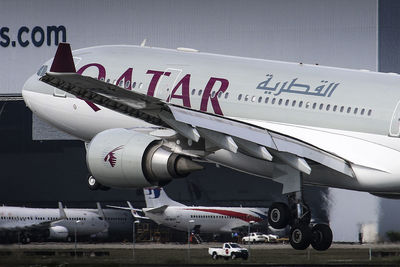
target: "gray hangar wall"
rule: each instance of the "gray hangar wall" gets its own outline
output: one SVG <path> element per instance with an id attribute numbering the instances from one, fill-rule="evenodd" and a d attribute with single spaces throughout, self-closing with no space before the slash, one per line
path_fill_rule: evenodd
<path id="1" fill-rule="evenodd" d="M 3 0 L 0 5 L 0 56 L 2 60 L 0 66 L 0 93 L 20 93 L 25 80 L 39 69 L 40 65 L 54 55 L 58 41 L 69 41 L 74 49 L 96 45 L 119 44 L 139 44 L 147 37 L 147 45 L 166 48 L 191 47 L 201 51 L 241 56 L 319 64 L 333 66 L 376 70 L 377 64 L 378 0 L 352 0 L 255 1 L 224 0 L 220 1 L 174 1 L 170 0 L 126 1 L 89 0 L 85 1 L 21 1 Z M 85 183 L 86 168 L 83 144 L 54 129 L 35 117 L 20 103 L 8 104 L 0 117 L 8 122 L 0 126 L 4 131 L 2 161 L 6 172 L 1 177 L 4 186 L 0 187 L 0 199 L 7 204 L 55 205 L 55 201 L 62 200 L 72 205 L 85 205 L 96 201 L 119 202 L 129 199 L 143 205 L 143 199 L 139 191 L 125 190 L 113 190 L 106 192 L 89 192 Z M 266 206 L 273 200 L 280 198 L 280 184 L 209 165 L 206 172 L 191 175 L 188 179 L 172 182 L 167 188 L 169 194 L 178 200 L 196 204 L 235 205 L 249 205 Z M 326 202 L 328 190 L 324 189 L 308 188 L 307 197 L 314 203 Z M 321 215 L 317 213 L 318 207 L 311 204 L 315 209 L 314 214 L 326 219 L 327 209 L 324 203 Z M 23 139 L 23 145 L 16 145 Z M 18 146 L 18 151 L 14 151 L 14 146 Z M 19 128 L 24 132 L 18 135 Z"/>

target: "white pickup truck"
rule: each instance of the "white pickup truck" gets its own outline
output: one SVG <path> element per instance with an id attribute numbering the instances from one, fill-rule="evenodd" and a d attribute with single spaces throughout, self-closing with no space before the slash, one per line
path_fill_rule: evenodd
<path id="1" fill-rule="evenodd" d="M 247 261 L 249 255 L 247 249 L 245 248 L 239 247 L 241 246 L 236 243 L 224 243 L 222 247 L 223 248 L 209 248 L 208 252 L 214 260 L 219 259 L 217 258 L 222 257 L 227 260 L 227 259 L 232 258 L 230 259 L 242 258 Z"/>

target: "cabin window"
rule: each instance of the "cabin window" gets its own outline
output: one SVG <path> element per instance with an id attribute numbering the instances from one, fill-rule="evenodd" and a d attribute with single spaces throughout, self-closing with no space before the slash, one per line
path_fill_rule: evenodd
<path id="1" fill-rule="evenodd" d="M 303 104 L 303 101 L 300 101 L 299 104 L 300 109 L 301 108 Z"/>
<path id="2" fill-rule="evenodd" d="M 130 86 L 130 81 L 128 81 L 130 80 L 126 81 L 125 86 L 125 87 L 127 90 Z"/>
<path id="3" fill-rule="evenodd" d="M 225 93 L 225 99 L 227 99 L 229 95 L 229 92 Z"/>
<path id="4" fill-rule="evenodd" d="M 285 102 L 285 106 L 288 106 L 289 105 L 289 101 L 288 98 Z"/>
<path id="5" fill-rule="evenodd" d="M 319 109 L 322 110 L 323 108 L 323 104 L 320 104 Z"/>
<path id="6" fill-rule="evenodd" d="M 276 99 L 274 97 L 271 102 L 271 104 L 275 104 Z"/>
<path id="7" fill-rule="evenodd" d="M 317 104 L 318 103 L 313 103 L 313 104 L 312 108 L 315 109 Z"/>
<path id="8" fill-rule="evenodd" d="M 341 106 L 340 111 L 341 112 L 345 111 L 344 110 L 344 106 Z"/>
<path id="9" fill-rule="evenodd" d="M 242 97 L 242 94 L 239 94 L 238 99 L 240 101 Z"/>
<path id="10" fill-rule="evenodd" d="M 261 103 L 262 101 L 262 97 L 261 95 L 258 99 L 258 103 Z"/>
<path id="11" fill-rule="evenodd" d="M 361 114 L 362 115 L 364 115 L 365 111 L 364 107 L 363 109 L 362 107 Z"/>
<path id="12" fill-rule="evenodd" d="M 223 94 L 221 90 L 218 94 L 218 98 L 221 98 L 222 94 Z"/>
<path id="13" fill-rule="evenodd" d="M 269 100 L 269 97 L 266 97 L 265 100 L 265 104 L 267 104 Z"/>
<path id="14" fill-rule="evenodd" d="M 281 105 L 283 101 L 284 100 L 280 99 L 279 98 L 278 105 Z"/>
<path id="15" fill-rule="evenodd" d="M 355 108 L 354 110 L 354 114 L 357 114 L 358 112 L 358 108 Z"/>
<path id="16" fill-rule="evenodd" d="M 211 96 L 213 99 L 215 96 L 215 91 L 212 91 Z"/>
<path id="17" fill-rule="evenodd" d="M 333 110 L 335 113 L 337 109 L 337 105 L 334 105 Z"/>
<path id="18" fill-rule="evenodd" d="M 368 116 L 371 116 L 372 112 L 371 108 L 368 112 Z"/>
<path id="19" fill-rule="evenodd" d="M 194 89 L 193 88 L 191 94 L 194 95 L 196 90 Z"/>
<path id="20" fill-rule="evenodd" d="M 244 100 L 247 101 L 249 100 L 249 95 L 246 95 Z"/>
<path id="21" fill-rule="evenodd" d="M 256 96 L 252 96 L 252 97 L 251 101 L 254 102 L 255 102 Z"/>
<path id="22" fill-rule="evenodd" d="M 132 84 L 132 88 L 135 88 L 136 86 L 136 82 L 133 82 Z"/>
<path id="23" fill-rule="evenodd" d="M 202 90 L 199 90 L 198 92 L 198 96 L 200 96 L 202 94 Z"/>
<path id="24" fill-rule="evenodd" d="M 307 102 L 306 105 L 307 110 L 310 106 L 311 105 L 310 102 Z"/>
<path id="25" fill-rule="evenodd" d="M 329 111 L 330 109 L 330 105 L 329 103 L 326 107 L 326 111 Z"/>
<path id="26" fill-rule="evenodd" d="M 293 100 L 292 103 L 292 107 L 295 107 L 296 103 L 296 100 Z"/>
<path id="27" fill-rule="evenodd" d="M 351 111 L 351 107 L 348 107 L 347 112 L 348 113 L 352 112 Z"/>

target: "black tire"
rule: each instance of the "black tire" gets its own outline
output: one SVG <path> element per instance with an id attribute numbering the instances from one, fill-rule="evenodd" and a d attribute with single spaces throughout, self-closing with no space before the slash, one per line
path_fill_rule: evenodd
<path id="1" fill-rule="evenodd" d="M 329 226 L 325 224 L 316 224 L 312 229 L 312 235 L 311 244 L 314 249 L 320 251 L 324 251 L 328 249 L 331 245 L 332 243 L 333 235 L 331 230 Z"/>
<path id="2" fill-rule="evenodd" d="M 291 216 L 290 211 L 288 207 L 285 203 L 279 202 L 273 202 L 271 206 L 268 211 L 268 222 L 270 226 L 276 229 L 280 229 L 284 228 L 289 224 Z"/>
<path id="3" fill-rule="evenodd" d="M 217 260 L 218 258 L 218 256 L 216 252 L 213 252 L 212 257 L 213 260 Z"/>
<path id="4" fill-rule="evenodd" d="M 237 258 L 237 255 L 234 253 L 231 254 L 231 259 L 234 260 Z"/>
<path id="5" fill-rule="evenodd" d="M 290 233 L 290 243 L 293 248 L 297 250 L 304 250 L 309 247 L 312 237 L 312 233 L 308 225 L 300 224 L 299 224 L 292 227 Z"/>
<path id="6" fill-rule="evenodd" d="M 89 175 L 87 179 L 88 179 L 88 186 L 90 190 L 98 190 L 102 185 L 99 183 L 97 181 L 92 175 Z"/>

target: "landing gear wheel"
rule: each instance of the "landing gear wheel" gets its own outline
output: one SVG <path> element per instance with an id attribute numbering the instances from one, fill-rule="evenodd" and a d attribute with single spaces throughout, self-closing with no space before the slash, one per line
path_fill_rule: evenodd
<path id="1" fill-rule="evenodd" d="M 290 232 L 290 243 L 293 248 L 297 250 L 304 250 L 309 247 L 310 243 L 311 243 L 312 235 L 311 231 L 308 225 L 300 224 L 293 226 Z"/>
<path id="2" fill-rule="evenodd" d="M 101 188 L 99 187 L 103 186 L 99 183 L 97 181 L 92 175 L 89 175 L 88 178 L 88 185 L 90 190 L 97 190 Z"/>
<path id="3" fill-rule="evenodd" d="M 268 211 L 268 221 L 270 226 L 276 229 L 280 229 L 285 228 L 288 224 L 290 220 L 291 216 L 290 215 L 290 211 L 288 207 L 285 203 L 279 202 L 273 202 Z"/>
<path id="4" fill-rule="evenodd" d="M 312 235 L 311 244 L 314 249 L 319 251 L 323 251 L 328 249 L 331 245 L 333 236 L 332 232 L 329 226 L 325 224 L 317 224 L 311 229 Z"/>

